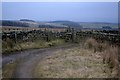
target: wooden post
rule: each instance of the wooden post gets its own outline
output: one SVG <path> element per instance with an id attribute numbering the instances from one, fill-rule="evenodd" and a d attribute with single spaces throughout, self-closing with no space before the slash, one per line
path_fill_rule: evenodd
<path id="1" fill-rule="evenodd" d="M 15 43 L 17 43 L 17 36 L 16 32 L 14 33 L 15 39 Z"/>
<path id="2" fill-rule="evenodd" d="M 75 35 L 74 28 L 72 28 L 72 36 L 71 34 L 72 38 L 72 42 L 75 42 Z"/>

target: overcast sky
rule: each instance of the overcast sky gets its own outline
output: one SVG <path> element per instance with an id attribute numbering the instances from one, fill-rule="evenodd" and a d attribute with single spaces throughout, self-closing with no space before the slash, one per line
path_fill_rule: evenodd
<path id="1" fill-rule="evenodd" d="M 118 21 L 118 3 L 116 2 L 3 2 L 2 5 L 2 19 L 5 20 L 13 20 L 26 19 L 30 19 L 38 21 L 46 21 L 63 20 L 67 20 L 81 22 L 108 22 L 117 23 Z"/>

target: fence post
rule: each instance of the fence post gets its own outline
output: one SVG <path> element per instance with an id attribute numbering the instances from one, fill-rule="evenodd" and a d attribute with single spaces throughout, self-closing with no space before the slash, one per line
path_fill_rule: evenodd
<path id="1" fill-rule="evenodd" d="M 16 32 L 14 33 L 15 37 L 15 43 L 17 43 L 17 36 Z"/>
<path id="2" fill-rule="evenodd" d="M 72 42 L 75 42 L 75 31 L 73 27 L 72 30 Z"/>

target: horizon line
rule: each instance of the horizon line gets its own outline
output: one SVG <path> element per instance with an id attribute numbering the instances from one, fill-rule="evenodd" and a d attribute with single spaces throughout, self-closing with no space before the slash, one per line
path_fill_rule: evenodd
<path id="1" fill-rule="evenodd" d="M 85 23 L 83 22 L 88 23 L 113 23 L 117 24 L 120 23 L 120 22 L 110 22 L 104 21 L 106 22 L 100 21 L 80 21 L 68 20 L 39 20 L 29 19 L 25 19 L 28 20 L 32 20 L 36 22 L 46 22 L 59 21 L 65 21 L 78 22 Z M 20 21 L 22 19 L 16 19 L 18 20 L 12 19 L 3 19 L 1 20 L 0 18 L 0 21 L 4 20 L 8 21 L 6 20 L 11 21 Z"/>

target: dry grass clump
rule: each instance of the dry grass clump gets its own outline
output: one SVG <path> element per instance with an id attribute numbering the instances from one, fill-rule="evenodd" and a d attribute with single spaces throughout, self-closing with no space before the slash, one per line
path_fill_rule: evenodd
<path id="1" fill-rule="evenodd" d="M 65 50 L 61 50 L 57 51 L 53 54 L 49 56 L 46 56 L 46 58 L 38 63 L 34 73 L 34 77 L 39 78 L 105 78 L 110 77 L 110 73 L 111 74 L 109 69 L 108 68 L 107 64 L 103 64 L 102 62 L 102 58 L 99 54 L 98 52 L 98 54 L 94 54 L 91 50 L 85 50 L 87 49 L 76 47 L 78 48 L 73 48 Z"/>
<path id="2" fill-rule="evenodd" d="M 86 47 L 84 48 L 91 49 L 95 52 L 98 52 L 96 51 L 101 52 L 102 52 L 108 48 L 110 46 L 108 42 L 104 42 L 102 43 L 97 41 L 96 39 L 92 38 L 88 38 L 85 42 L 84 46 Z"/>
<path id="3" fill-rule="evenodd" d="M 84 43 L 85 48 L 91 49 L 95 52 L 99 51 L 102 52 L 108 45 L 105 43 L 98 43 L 97 40 L 93 39 L 94 38 L 90 38 L 86 40 L 85 45 Z"/>
<path id="4" fill-rule="evenodd" d="M 89 48 L 95 47 L 95 46 L 97 43 L 95 39 L 91 38 L 90 38 L 86 40 L 85 45 L 88 49 Z"/>
<path id="5" fill-rule="evenodd" d="M 90 38 L 86 40 L 85 44 L 85 48 L 90 49 L 91 49 L 95 52 L 102 52 L 103 54 L 103 63 L 108 63 L 111 69 L 111 71 L 114 77 L 118 77 L 119 76 L 120 78 L 120 54 L 119 47 L 117 46 L 111 45 L 107 42 L 102 42 L 104 43 L 99 42 L 96 40 L 92 38 Z"/>
<path id="6" fill-rule="evenodd" d="M 120 60 L 119 62 L 120 55 L 119 48 L 116 46 L 111 46 L 107 48 L 103 53 L 103 61 L 104 63 L 108 63 L 111 69 L 111 70 L 115 77 L 117 76 L 120 77 Z"/>
<path id="7" fill-rule="evenodd" d="M 106 42 L 100 43 L 99 44 L 99 51 L 102 52 L 108 48 L 110 46 L 109 43 L 105 41 Z"/>

